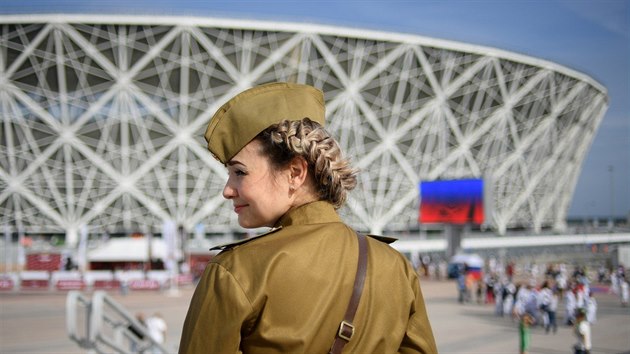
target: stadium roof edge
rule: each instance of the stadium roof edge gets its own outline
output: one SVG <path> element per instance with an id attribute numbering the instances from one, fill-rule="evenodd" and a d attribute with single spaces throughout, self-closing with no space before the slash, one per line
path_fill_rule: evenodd
<path id="1" fill-rule="evenodd" d="M 185 16 L 174 15 L 170 16 L 97 14 L 78 14 L 48 13 L 46 14 L 18 14 L 0 15 L 0 23 L 45 23 L 50 22 L 107 24 L 142 25 L 197 26 L 235 28 L 255 30 L 269 30 L 291 32 L 316 33 L 327 35 L 340 35 L 355 38 L 389 41 L 427 46 L 433 46 L 458 51 L 463 51 L 493 57 L 502 58 L 551 70 L 587 82 L 599 90 L 608 98 L 607 88 L 586 74 L 567 67 L 547 60 L 496 48 L 413 34 L 371 30 L 356 28 L 308 23 L 284 22 L 246 19 Z"/>

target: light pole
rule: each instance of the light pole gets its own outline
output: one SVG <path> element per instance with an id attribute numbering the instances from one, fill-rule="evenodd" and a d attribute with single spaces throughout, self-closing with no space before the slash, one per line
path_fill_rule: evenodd
<path id="1" fill-rule="evenodd" d="M 608 165 L 608 169 L 610 173 L 610 208 L 611 206 L 610 213 L 610 217 L 609 226 L 611 229 L 614 225 L 614 173 L 614 169 L 612 165 Z"/>

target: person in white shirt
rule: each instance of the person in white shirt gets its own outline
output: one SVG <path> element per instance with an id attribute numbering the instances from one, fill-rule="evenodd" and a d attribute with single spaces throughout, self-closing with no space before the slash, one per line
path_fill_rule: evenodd
<path id="1" fill-rule="evenodd" d="M 574 324 L 575 317 L 574 316 L 576 309 L 576 296 L 573 290 L 572 285 L 566 290 L 564 299 L 565 301 L 565 324 L 570 325 Z"/>
<path id="2" fill-rule="evenodd" d="M 514 298 L 516 290 L 516 286 L 508 279 L 504 287 L 503 306 L 503 315 L 513 316 L 514 302 Z"/>
<path id="3" fill-rule="evenodd" d="M 627 281 L 624 280 L 626 279 L 621 278 L 620 281 L 620 292 L 621 304 L 623 307 L 628 306 L 629 298 L 630 298 L 629 285 Z"/>
<path id="4" fill-rule="evenodd" d="M 586 316 L 587 320 L 590 324 L 594 324 L 596 321 L 597 306 L 597 302 L 592 291 L 590 291 L 588 299 L 587 297 L 586 306 Z"/>
<path id="5" fill-rule="evenodd" d="M 528 283 L 527 285 L 520 285 L 516 293 L 513 313 L 518 317 L 522 316 L 526 311 L 526 306 L 530 300 L 530 296 L 532 292 L 531 287 Z"/>
<path id="6" fill-rule="evenodd" d="M 164 344 L 165 342 L 167 327 L 166 323 L 160 313 L 156 313 L 146 319 L 146 324 L 149 334 L 154 341 L 160 344 Z M 154 348 L 153 352 L 156 354 L 161 353 L 161 351 L 155 348 Z"/>
<path id="7" fill-rule="evenodd" d="M 577 342 L 574 347 L 574 354 L 589 354 L 592 346 L 591 339 L 591 328 L 589 323 L 586 319 L 586 313 L 584 309 L 581 308 L 576 311 L 576 322 L 574 332 L 577 338 Z"/>
<path id="8" fill-rule="evenodd" d="M 552 290 L 549 286 L 546 280 L 542 285 L 540 292 L 540 307 L 544 314 L 544 322 L 545 332 L 548 333 L 552 329 L 554 334 L 557 331 L 556 314 L 558 303 L 558 294 L 557 290 Z"/>

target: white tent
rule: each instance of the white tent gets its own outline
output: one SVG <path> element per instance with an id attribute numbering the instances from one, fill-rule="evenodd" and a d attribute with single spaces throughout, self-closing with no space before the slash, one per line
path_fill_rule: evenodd
<path id="1" fill-rule="evenodd" d="M 466 264 L 470 267 L 475 267 L 482 268 L 484 264 L 484 262 L 483 258 L 476 254 L 457 254 L 452 257 L 450 262 L 453 263 L 459 263 Z"/>
<path id="2" fill-rule="evenodd" d="M 147 262 L 149 259 L 149 253 L 151 253 L 153 259 L 160 259 L 166 262 L 168 253 L 167 244 L 161 238 L 153 238 L 151 244 L 151 250 L 149 250 L 148 238 L 145 237 L 141 238 L 115 238 L 109 239 L 106 243 L 95 249 L 88 252 L 88 262 Z M 178 260 L 182 258 L 181 250 L 175 250 L 175 256 Z"/>

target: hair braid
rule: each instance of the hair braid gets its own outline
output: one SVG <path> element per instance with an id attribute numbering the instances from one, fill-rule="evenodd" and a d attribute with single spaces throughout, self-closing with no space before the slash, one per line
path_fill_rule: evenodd
<path id="1" fill-rule="evenodd" d="M 306 160 L 309 170 L 313 177 L 320 199 L 328 201 L 336 208 L 340 208 L 347 198 L 347 192 L 353 189 L 356 185 L 356 170 L 351 168 L 348 159 L 343 158 L 341 150 L 336 140 L 318 123 L 307 118 L 300 121 L 289 121 L 285 120 L 268 128 L 260 134 L 258 138 L 263 144 L 264 153 L 270 156 L 270 161 L 278 167 L 286 165 L 293 157 L 300 156 Z"/>

